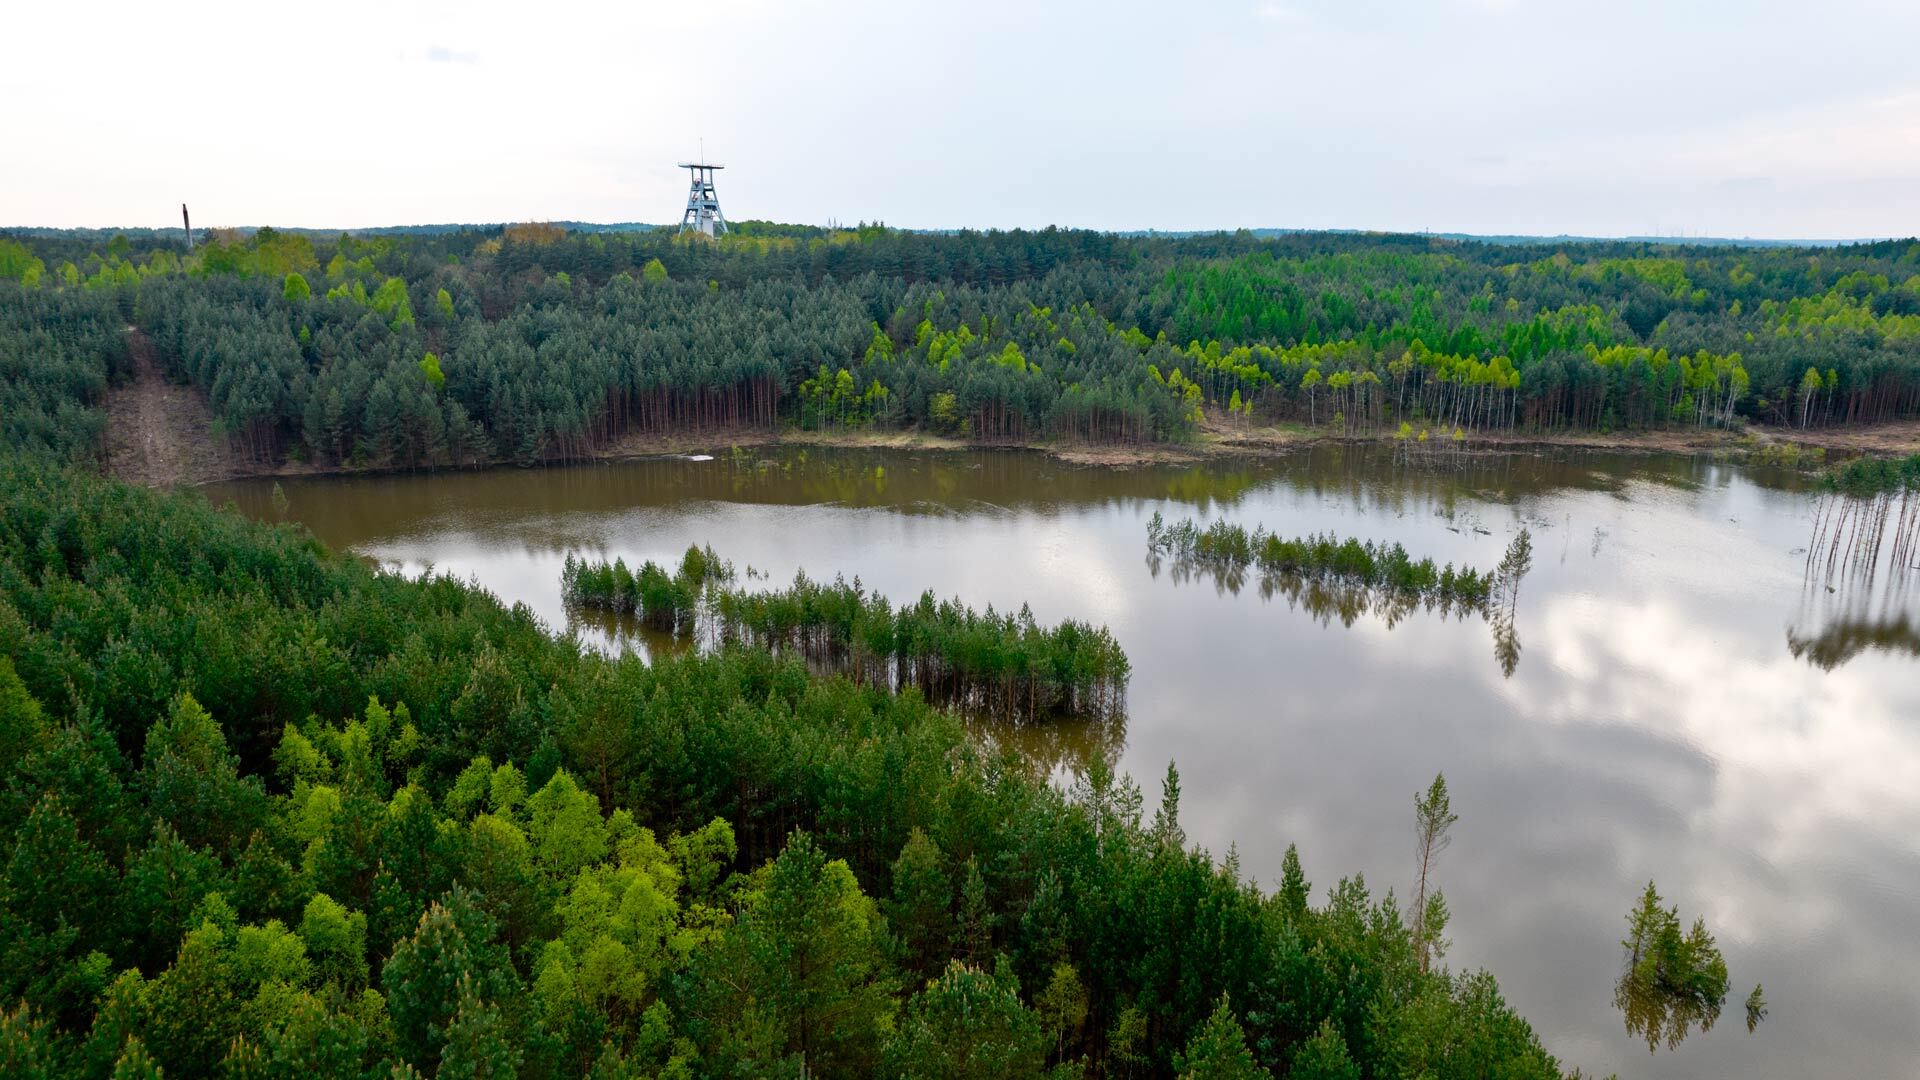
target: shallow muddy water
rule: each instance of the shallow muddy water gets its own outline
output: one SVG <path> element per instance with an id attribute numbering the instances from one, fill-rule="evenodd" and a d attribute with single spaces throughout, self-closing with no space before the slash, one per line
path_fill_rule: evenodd
<path id="1" fill-rule="evenodd" d="M 668 562 L 694 542 L 783 585 L 802 567 L 812 577 L 853 576 L 899 603 L 925 590 L 1003 609 L 1027 603 L 1043 624 L 1072 616 L 1110 626 L 1134 664 L 1125 724 L 986 732 L 1065 772 L 1095 753 L 1112 756 L 1155 803 L 1168 761 L 1180 767 L 1186 833 L 1222 858 L 1235 842 L 1244 869 L 1272 886 L 1287 842 L 1297 843 L 1317 894 L 1348 872 L 1407 896 L 1414 867 L 1412 796 L 1444 769 L 1460 820 L 1436 874 L 1453 913 L 1449 965 L 1488 968 L 1562 1061 L 1604 1075 L 1675 1077 L 1907 1076 L 1920 1054 L 1920 636 L 1920 591 L 1805 580 L 1814 499 L 1785 477 L 1698 460 L 1569 452 L 1404 462 L 1385 448 L 1320 447 L 1285 458 L 1117 469 L 1072 466 L 1029 453 L 775 450 L 541 470 L 292 480 L 239 482 L 205 490 L 260 518 L 300 520 L 326 542 L 416 573 L 427 564 L 469 578 L 601 647 L 662 647 L 604 619 L 571 622 L 560 600 L 560 567 L 567 554 Z M 1400 542 L 1414 555 L 1490 570 L 1523 526 L 1534 546 L 1503 657 L 1488 619 L 1419 610 L 1388 615 L 1344 596 L 1242 584 L 1238 591 L 1147 558 L 1145 522 L 1154 514 Z M 1725 953 L 1734 986 L 1715 1029 L 1651 1056 L 1612 1007 L 1626 913 L 1650 878 L 1686 918 L 1703 914 Z M 1763 981 L 1772 1015 L 1749 1035 L 1738 1002 Z"/>

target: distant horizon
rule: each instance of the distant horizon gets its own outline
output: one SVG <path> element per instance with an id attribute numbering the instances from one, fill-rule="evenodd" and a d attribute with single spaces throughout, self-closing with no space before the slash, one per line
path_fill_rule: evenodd
<path id="1" fill-rule="evenodd" d="M 1487 232 L 1453 229 L 1401 229 L 1354 226 L 1299 227 L 1274 225 L 1171 228 L 1148 226 L 1109 228 L 1063 224 L 912 226 L 874 220 L 841 221 L 834 225 L 769 218 L 733 218 L 734 225 L 750 221 L 785 226 L 825 229 L 876 225 L 909 233 L 929 233 L 1043 231 L 1049 228 L 1119 235 L 1195 236 L 1244 232 L 1269 235 L 1345 235 L 1422 236 L 1496 243 L 1508 241 L 1531 242 L 1662 243 L 1678 245 L 1748 245 L 1826 247 L 1920 239 L 1920 233 L 1849 236 L 1773 236 L 1763 235 L 1631 233 L 1613 235 L 1575 232 Z M 420 230 L 450 231 L 497 228 L 527 222 L 561 225 L 575 231 L 632 231 L 677 229 L 678 222 L 629 220 L 596 221 L 579 218 L 520 218 L 496 220 L 393 222 L 373 225 L 315 226 L 269 222 L 193 225 L 196 236 L 215 230 L 257 231 L 262 228 L 321 235 Z M 54 225 L 0 224 L 0 234 L 65 233 L 179 233 L 183 226 L 177 222 L 170 225 Z"/>

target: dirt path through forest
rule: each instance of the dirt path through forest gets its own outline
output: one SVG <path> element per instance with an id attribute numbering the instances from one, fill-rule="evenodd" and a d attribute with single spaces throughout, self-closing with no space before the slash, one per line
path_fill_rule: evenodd
<path id="1" fill-rule="evenodd" d="M 213 436 L 211 411 L 196 389 L 169 383 L 161 370 L 151 342 L 137 327 L 127 330 L 135 377 L 131 382 L 110 389 L 107 396 L 106 461 L 110 476 L 148 487 L 192 485 L 239 475 L 247 471 L 224 443 Z"/>

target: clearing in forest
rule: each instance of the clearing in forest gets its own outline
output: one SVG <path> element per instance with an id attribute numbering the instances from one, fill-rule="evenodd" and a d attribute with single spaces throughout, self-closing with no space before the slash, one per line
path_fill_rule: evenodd
<path id="1" fill-rule="evenodd" d="M 105 436 L 107 471 L 116 478 L 148 487 L 194 485 L 245 473 L 225 441 L 215 437 L 211 412 L 198 390 L 168 382 L 159 365 L 151 342 L 141 330 L 130 327 L 127 331 L 135 378 L 109 389 L 106 400 L 107 424 Z"/>

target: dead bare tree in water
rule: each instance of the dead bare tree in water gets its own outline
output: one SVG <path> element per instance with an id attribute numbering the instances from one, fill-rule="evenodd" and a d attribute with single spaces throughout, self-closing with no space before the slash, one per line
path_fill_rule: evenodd
<path id="1" fill-rule="evenodd" d="M 1810 582 L 1818 569 L 1822 584 L 1832 587 L 1836 577 L 1861 580 L 1870 585 L 1881 570 L 1883 553 L 1888 570 L 1899 575 L 1916 568 L 1916 553 L 1920 551 L 1920 460 L 1920 454 L 1901 459 L 1859 459 L 1823 478 L 1825 490 L 1815 506 L 1812 540 L 1808 547 L 1806 570 Z"/>

